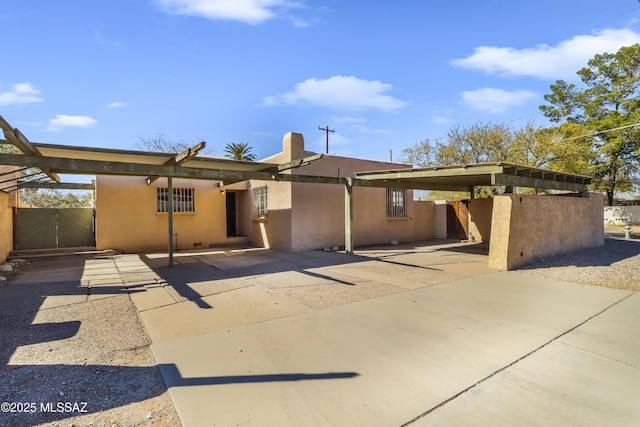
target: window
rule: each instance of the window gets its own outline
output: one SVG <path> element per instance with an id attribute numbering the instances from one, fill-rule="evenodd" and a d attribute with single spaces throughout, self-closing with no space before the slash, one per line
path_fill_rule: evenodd
<path id="1" fill-rule="evenodd" d="M 388 188 L 386 196 L 386 214 L 387 218 L 407 218 L 406 199 L 406 189 L 398 189 Z"/>
<path id="2" fill-rule="evenodd" d="M 191 213 L 195 212 L 195 202 L 194 200 L 195 188 L 172 188 L 173 195 L 172 199 L 173 201 L 173 212 L 186 212 Z M 168 187 L 157 187 L 157 212 L 168 212 Z"/>
<path id="3" fill-rule="evenodd" d="M 258 219 L 267 217 L 268 208 L 267 197 L 267 186 L 260 186 L 252 189 L 253 212 L 253 217 Z"/>

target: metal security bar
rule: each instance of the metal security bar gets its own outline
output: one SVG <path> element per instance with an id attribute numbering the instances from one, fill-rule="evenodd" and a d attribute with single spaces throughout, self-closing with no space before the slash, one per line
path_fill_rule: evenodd
<path id="1" fill-rule="evenodd" d="M 267 217 L 268 207 L 268 199 L 267 194 L 268 186 L 262 186 L 251 189 L 252 193 L 253 208 L 254 218 L 258 219 Z"/>
<path id="2" fill-rule="evenodd" d="M 173 188 L 172 192 L 173 212 L 178 213 L 195 213 L 195 188 Z M 164 212 L 168 212 L 168 191 L 167 187 L 157 187 L 157 212 L 161 213 Z"/>
<path id="3" fill-rule="evenodd" d="M 388 188 L 386 196 L 386 214 L 387 218 L 407 218 L 406 197 L 407 189 L 402 189 Z"/>

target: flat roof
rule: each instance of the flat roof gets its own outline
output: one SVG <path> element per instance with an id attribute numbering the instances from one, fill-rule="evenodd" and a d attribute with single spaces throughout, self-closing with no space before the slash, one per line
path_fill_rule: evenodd
<path id="1" fill-rule="evenodd" d="M 511 186 L 582 192 L 587 191 L 587 185 L 591 183 L 592 178 L 587 176 L 554 171 L 528 166 L 504 162 L 438 166 L 418 168 L 360 172 L 356 173 L 354 179 L 359 180 L 370 181 L 372 185 L 379 186 L 428 190 L 457 191 L 468 191 L 476 186 Z"/>

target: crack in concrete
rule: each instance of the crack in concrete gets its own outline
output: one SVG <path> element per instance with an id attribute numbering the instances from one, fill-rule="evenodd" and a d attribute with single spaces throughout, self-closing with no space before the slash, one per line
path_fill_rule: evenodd
<path id="1" fill-rule="evenodd" d="M 423 413 L 403 424 L 399 427 L 406 427 L 427 416 L 439 408 L 444 406 L 450 402 L 500 373 L 513 366 L 566 335 L 622 302 L 635 294 L 635 291 L 615 302 L 571 328 L 553 338 L 519 358 L 488 375 L 482 379 L 429 409 Z"/>
<path id="2" fill-rule="evenodd" d="M 635 365 L 626 361 L 613 358 L 608 356 L 604 354 L 589 350 L 572 344 L 561 341 L 558 341 L 562 344 L 584 352 L 604 358 L 615 362 L 621 363 L 628 366 L 635 368 L 640 368 L 640 366 Z"/>

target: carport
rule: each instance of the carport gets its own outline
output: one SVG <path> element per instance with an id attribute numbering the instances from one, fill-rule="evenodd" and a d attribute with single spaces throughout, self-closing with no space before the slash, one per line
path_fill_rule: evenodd
<path id="1" fill-rule="evenodd" d="M 587 185 L 591 183 L 592 177 L 552 171 L 504 162 L 444 166 L 356 173 L 354 179 L 372 186 L 450 191 L 466 191 L 470 193 L 470 203 L 475 204 L 477 222 L 476 226 L 481 238 L 490 241 L 490 265 L 495 268 L 509 270 L 534 259 L 566 252 L 581 248 L 598 246 L 604 243 L 602 211 L 602 195 L 595 193 L 587 193 Z M 527 194 L 505 194 L 489 199 L 473 199 L 474 189 L 478 186 L 492 186 L 523 187 L 564 192 L 556 195 L 542 196 Z"/>

